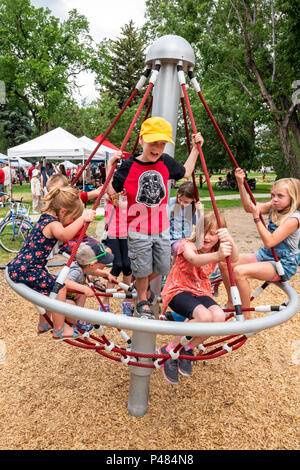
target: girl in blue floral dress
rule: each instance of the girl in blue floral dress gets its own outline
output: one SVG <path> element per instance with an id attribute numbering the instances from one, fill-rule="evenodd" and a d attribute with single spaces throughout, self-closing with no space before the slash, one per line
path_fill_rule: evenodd
<path id="1" fill-rule="evenodd" d="M 56 276 L 50 274 L 46 267 L 48 257 L 57 241 L 66 241 L 71 239 L 87 222 L 91 222 L 95 216 L 95 211 L 91 210 L 83 212 L 83 205 L 79 197 L 78 190 L 71 187 L 53 189 L 44 199 L 47 205 L 41 210 L 42 214 L 39 220 L 28 236 L 22 248 L 18 254 L 8 265 L 8 273 L 11 279 L 16 283 L 20 282 L 25 284 L 34 290 L 45 295 L 49 295 L 53 289 L 56 280 Z M 77 329 L 64 323 L 65 316 L 52 311 L 53 329 L 53 339 L 75 338 L 79 334 Z M 68 286 L 68 279 L 66 279 L 64 287 L 58 293 L 57 300 L 66 301 L 66 290 Z M 44 323 L 39 323 L 38 332 L 40 333 L 48 331 L 49 325 Z M 42 321 L 45 321 L 45 317 L 41 316 Z"/>

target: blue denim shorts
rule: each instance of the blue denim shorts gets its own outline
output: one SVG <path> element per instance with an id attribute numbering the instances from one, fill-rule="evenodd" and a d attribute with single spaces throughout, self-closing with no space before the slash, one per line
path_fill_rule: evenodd
<path id="1" fill-rule="evenodd" d="M 299 267 L 300 256 L 299 254 L 285 253 L 284 254 L 276 251 L 276 253 L 281 262 L 283 268 L 287 279 L 289 279 L 297 273 L 298 265 Z M 273 265 L 276 272 L 276 263 L 272 254 L 271 250 L 263 247 L 257 252 L 255 254 L 257 261 L 261 262 L 265 261 L 269 262 Z"/>

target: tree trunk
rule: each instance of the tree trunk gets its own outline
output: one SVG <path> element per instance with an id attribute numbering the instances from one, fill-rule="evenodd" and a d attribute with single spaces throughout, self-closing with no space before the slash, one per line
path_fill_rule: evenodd
<path id="1" fill-rule="evenodd" d="M 289 170 L 290 176 L 296 178 L 300 179 L 300 173 L 298 164 L 297 159 L 292 147 L 289 132 L 289 128 L 283 125 L 281 121 L 276 120 L 277 127 L 284 156 L 285 163 Z"/>
<path id="2" fill-rule="evenodd" d="M 299 153 L 300 155 L 300 124 L 297 116 L 296 111 L 292 114 L 289 125 L 292 132 L 294 136 L 298 147 Z"/>

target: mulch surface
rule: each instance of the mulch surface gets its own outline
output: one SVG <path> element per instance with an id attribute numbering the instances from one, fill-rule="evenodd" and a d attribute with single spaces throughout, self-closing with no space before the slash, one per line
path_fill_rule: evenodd
<path id="1" fill-rule="evenodd" d="M 105 358 L 94 352 L 75 348 L 61 342 L 55 344 L 50 335 L 36 336 L 37 314 L 32 304 L 16 295 L 7 285 L 2 270 L 0 276 L 2 311 L 0 318 L 0 392 L 1 396 L 0 419 L 0 448 L 18 450 L 29 449 L 53 449 L 161 450 L 165 449 L 184 450 L 234 450 L 241 449 L 258 450 L 300 449 L 299 434 L 299 404 L 300 338 L 299 312 L 288 322 L 253 336 L 237 351 L 219 358 L 194 364 L 192 378 L 181 377 L 178 386 L 172 386 L 164 380 L 161 371 L 154 370 L 151 374 L 148 413 L 139 419 L 128 414 L 127 407 L 130 374 L 127 366 Z M 238 208 L 226 210 L 229 228 L 242 251 L 254 251 L 261 244 L 250 216 Z M 284 299 L 282 292 L 271 285 L 254 304 L 280 304 Z M 117 344 L 124 345 L 118 333 L 105 327 L 106 336 Z M 300 278 L 299 272 L 290 283 L 299 292 Z M 225 300 L 224 289 L 221 285 L 218 301 L 221 305 Z M 120 301 L 112 300 L 113 311 L 120 312 Z M 157 336 L 157 345 L 169 338 Z M 87 305 L 96 307 L 97 303 L 92 298 Z M 259 286 L 259 282 L 252 282 L 253 289 Z"/>

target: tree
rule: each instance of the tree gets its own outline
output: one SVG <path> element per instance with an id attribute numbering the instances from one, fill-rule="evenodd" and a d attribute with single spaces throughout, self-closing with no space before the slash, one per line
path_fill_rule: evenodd
<path id="1" fill-rule="evenodd" d="M 16 108 L 17 109 L 7 109 L 1 110 L 0 115 L 0 126 L 5 143 L 5 154 L 7 149 L 13 147 L 29 140 L 32 133 L 32 126 L 29 117 L 23 114 L 20 109 Z"/>
<path id="2" fill-rule="evenodd" d="M 58 19 L 50 15 L 50 9 L 36 8 L 31 5 L 29 0 L 1 0 L 0 9 L 0 80 L 5 80 L 8 102 L 12 108 L 18 107 L 31 115 L 37 135 L 48 131 L 51 126 L 51 122 L 71 96 L 76 83 L 76 77 L 81 71 L 92 69 L 95 64 L 95 56 L 91 37 L 89 35 L 89 26 L 85 17 L 78 14 L 76 10 L 69 11 L 69 17 L 61 24 Z"/>
<path id="3" fill-rule="evenodd" d="M 101 73 L 98 77 L 98 83 L 107 91 L 112 98 L 117 98 L 119 106 L 121 109 L 135 88 L 136 84 L 141 76 L 145 66 L 145 42 L 138 29 L 134 27 L 134 23 L 131 19 L 128 24 L 121 28 L 122 35 L 115 40 L 107 41 L 103 42 L 98 50 L 99 58 L 99 63 L 102 64 Z M 111 67 L 109 71 L 103 67 L 105 57 Z"/>
<path id="4" fill-rule="evenodd" d="M 239 0 L 219 0 L 202 2 L 191 0 L 172 0 L 166 1 L 146 0 L 146 16 L 148 20 L 145 27 L 148 35 L 155 34 L 179 34 L 189 41 L 193 47 L 201 68 L 197 73 L 205 92 L 213 86 L 217 102 L 230 90 L 239 105 L 238 121 L 246 106 L 251 129 L 251 120 L 254 125 L 255 135 L 259 133 L 260 126 L 274 124 L 279 138 L 287 175 L 300 176 L 296 154 L 300 151 L 300 138 L 299 105 L 292 101 L 292 82 L 300 77 L 299 42 L 299 15 L 298 1 L 270 0 L 251 1 Z M 296 148 L 296 153 L 293 148 L 293 143 Z"/>

